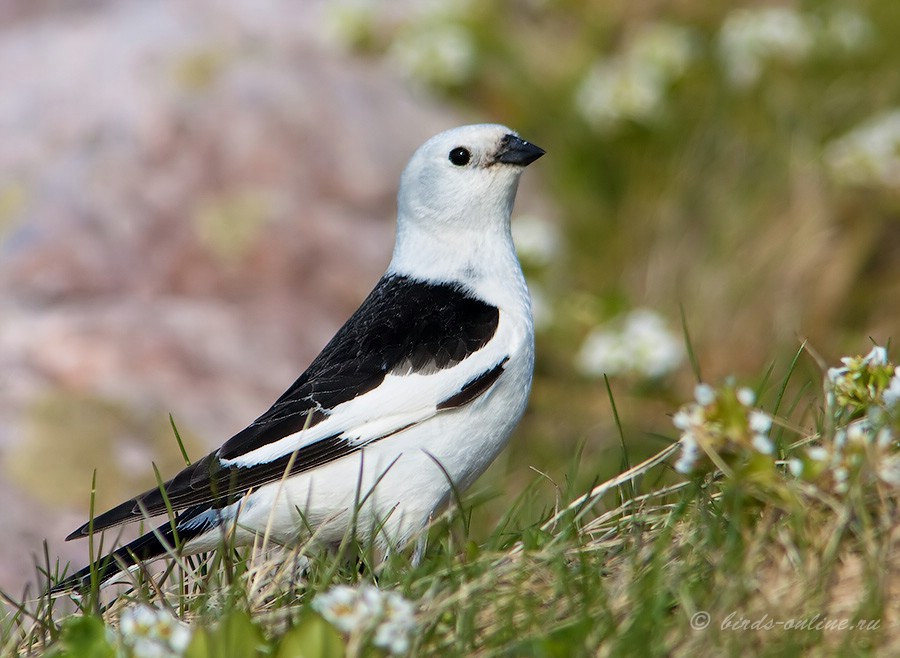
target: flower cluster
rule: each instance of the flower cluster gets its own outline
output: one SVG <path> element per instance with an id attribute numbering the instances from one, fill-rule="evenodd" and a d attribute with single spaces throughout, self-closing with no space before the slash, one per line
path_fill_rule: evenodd
<path id="1" fill-rule="evenodd" d="M 741 8 L 729 14 L 721 26 L 718 37 L 719 54 L 729 82 L 736 88 L 749 88 L 757 83 L 768 63 L 796 64 L 808 59 L 816 52 L 829 56 L 838 53 L 851 53 L 861 50 L 871 37 L 871 25 L 864 16 L 848 8 L 840 8 L 824 16 L 803 14 L 789 7 Z"/>
<path id="2" fill-rule="evenodd" d="M 380 3 L 375 0 L 338 0 L 327 4 L 326 29 L 331 41 L 341 47 L 363 49 L 383 49 L 388 62 L 413 83 L 428 87 L 450 87 L 462 84 L 471 78 L 475 71 L 478 57 L 477 43 L 467 25 L 472 9 L 470 0 L 448 0 L 441 2 L 409 3 L 396 4 Z"/>
<path id="3" fill-rule="evenodd" d="M 394 41 L 388 53 L 389 60 L 406 76 L 413 81 L 439 87 L 458 85 L 469 79 L 475 68 L 477 51 L 469 31 L 461 24 L 448 21 L 421 25 L 401 32 Z"/>
<path id="4" fill-rule="evenodd" d="M 749 87 L 756 83 L 760 77 L 766 62 L 771 60 L 792 63 L 805 59 L 812 50 L 813 36 L 808 22 L 803 15 L 788 7 L 768 7 L 736 10 L 727 17 L 719 31 L 719 51 L 729 82 L 738 87 Z"/>
<path id="5" fill-rule="evenodd" d="M 884 414 L 893 412 L 900 392 L 900 370 L 889 362 L 885 347 L 875 346 L 866 356 L 846 357 L 841 359 L 842 367 L 828 369 L 826 381 L 826 401 L 828 409 L 836 424 L 866 415 L 873 426 L 881 425 Z"/>
<path id="6" fill-rule="evenodd" d="M 900 110 L 893 110 L 870 119 L 843 136 L 831 141 L 824 149 L 824 159 L 829 171 L 834 178 L 842 182 L 853 185 L 872 185 L 893 188 L 900 188 Z"/>
<path id="7" fill-rule="evenodd" d="M 885 348 L 876 346 L 866 356 L 843 357 L 841 367 L 829 368 L 825 381 L 826 405 L 826 429 L 819 441 L 792 449 L 787 448 L 786 471 L 777 471 L 777 481 L 783 484 L 786 474 L 812 484 L 820 491 L 836 495 L 845 494 L 853 488 L 867 489 L 880 485 L 900 490 L 900 379 L 900 369 L 888 360 Z M 728 384 L 718 390 L 701 383 L 695 390 L 695 401 L 685 405 L 676 413 L 673 422 L 681 432 L 679 457 L 674 468 L 683 474 L 704 473 L 714 466 L 743 474 L 767 470 L 774 474 L 774 445 L 769 435 L 773 418 L 754 407 L 753 391 Z"/>
<path id="8" fill-rule="evenodd" d="M 624 121 L 649 123 L 661 112 L 667 90 L 671 84 L 682 76 L 695 55 L 694 37 L 686 27 L 663 23 L 644 25 L 620 54 L 600 61 L 589 72 L 579 87 L 575 99 L 576 107 L 581 116 L 597 130 L 608 132 Z"/>
<path id="9" fill-rule="evenodd" d="M 371 634 L 373 644 L 393 654 L 402 654 L 408 652 L 411 635 L 416 628 L 414 605 L 397 592 L 386 592 L 371 585 L 361 585 L 356 588 L 340 584 L 315 597 L 312 603 L 313 608 L 338 630 L 347 635 L 359 637 Z"/>
<path id="10" fill-rule="evenodd" d="M 578 355 L 577 362 L 579 369 L 587 375 L 599 377 L 605 374 L 610 376 L 626 375 L 649 380 L 661 378 L 676 369 L 683 361 L 685 352 L 681 340 L 669 330 L 663 318 L 654 311 L 647 309 L 638 309 L 629 313 L 622 321 L 615 323 L 613 328 L 596 328 L 586 339 Z"/>
<path id="11" fill-rule="evenodd" d="M 884 347 L 876 346 L 866 356 L 846 357 L 841 359 L 843 366 L 828 369 L 825 386 L 826 398 L 826 412 L 834 429 L 832 437 L 806 449 L 802 454 L 789 460 L 790 471 L 796 476 L 815 483 L 821 488 L 837 494 L 845 494 L 853 483 L 863 487 L 879 482 L 892 487 L 900 487 L 900 443 L 896 440 L 900 416 L 900 369 L 889 361 Z"/>
<path id="12" fill-rule="evenodd" d="M 847 426 L 836 431 L 833 439 L 805 449 L 800 455 L 789 460 L 788 465 L 791 475 L 816 484 L 819 489 L 840 495 L 848 492 L 851 486 L 866 487 L 879 482 L 893 488 L 900 487 L 900 448 L 893 432 L 887 425 L 877 429 L 865 418 L 852 422 Z"/>
<path id="13" fill-rule="evenodd" d="M 174 658 L 182 656 L 186 650 L 191 638 L 191 633 L 189 627 L 174 617 L 169 612 L 146 605 L 138 605 L 124 611 L 120 617 L 119 630 L 119 639 L 122 647 L 132 658 Z"/>
<path id="14" fill-rule="evenodd" d="M 820 49 L 849 53 L 861 52 L 871 42 L 874 34 L 874 28 L 868 18 L 854 9 L 847 7 L 837 8 L 817 23 L 819 37 Z"/>
<path id="15" fill-rule="evenodd" d="M 695 400 L 683 406 L 674 416 L 673 423 L 681 432 L 680 441 L 680 454 L 675 466 L 676 471 L 685 474 L 707 471 L 712 465 L 711 456 L 732 468 L 773 464 L 775 447 L 769 435 L 772 423 L 770 416 L 754 407 L 755 395 L 751 389 L 727 384 L 718 390 L 707 384 L 700 383 L 695 387 Z"/>

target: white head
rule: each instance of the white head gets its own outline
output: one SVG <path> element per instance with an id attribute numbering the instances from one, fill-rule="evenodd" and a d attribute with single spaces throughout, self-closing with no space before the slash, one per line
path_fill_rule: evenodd
<path id="1" fill-rule="evenodd" d="M 429 253 L 436 249 L 456 249 L 500 235 L 508 240 L 510 218 L 520 175 L 526 166 L 544 154 L 542 149 L 519 138 L 517 134 L 505 126 L 492 124 L 479 124 L 460 127 L 443 132 L 431 138 L 414 153 L 402 175 L 398 195 L 398 231 L 393 264 L 398 265 L 398 260 L 409 260 L 412 251 Z"/>

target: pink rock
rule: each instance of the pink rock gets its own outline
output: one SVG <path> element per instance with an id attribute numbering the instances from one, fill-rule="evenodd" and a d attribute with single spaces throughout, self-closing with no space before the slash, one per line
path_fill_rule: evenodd
<path id="1" fill-rule="evenodd" d="M 428 136 L 460 121 L 411 98 L 388 69 L 338 53 L 321 40 L 321 4 L 283 0 L 251 3 L 207 0 L 187 4 L 174 1 L 97 3 L 80 12 L 0 15 L 10 23 L 0 31 L 0 130 L 0 210 L 0 253 L 0 440 L 0 465 L 13 463 L 31 426 L 27 411 L 42 395 L 67 391 L 116 401 L 142 417 L 174 415 L 182 428 L 212 448 L 249 422 L 289 385 L 371 287 L 390 259 L 397 178 L 410 153 Z M 18 590 L 28 573 L 21 563 L 24 545 L 39 554 L 41 536 L 49 538 L 50 553 L 83 563 L 87 550 L 83 542 L 64 544 L 61 539 L 86 509 L 90 472 L 75 472 L 48 450 L 45 471 L 12 482 L 9 468 L 0 467 L 0 488 L 21 501 L 49 478 L 63 478 L 74 494 L 54 505 L 23 502 L 0 507 L 0 525 L 11 529 L 17 543 L 0 551 L 0 588 Z M 134 459 L 98 465 L 101 484 Z"/>

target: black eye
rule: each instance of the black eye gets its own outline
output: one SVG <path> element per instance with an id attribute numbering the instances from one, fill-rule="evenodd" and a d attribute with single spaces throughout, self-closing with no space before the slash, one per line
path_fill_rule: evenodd
<path id="1" fill-rule="evenodd" d="M 471 156 L 470 151 L 462 147 L 457 147 L 450 152 L 449 159 L 455 166 L 463 166 L 469 163 Z"/>

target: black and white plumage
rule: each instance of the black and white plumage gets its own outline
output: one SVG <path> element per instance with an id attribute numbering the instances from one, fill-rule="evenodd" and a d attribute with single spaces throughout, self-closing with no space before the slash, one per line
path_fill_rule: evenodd
<path id="1" fill-rule="evenodd" d="M 450 497 L 452 489 L 466 489 L 498 455 L 524 411 L 533 373 L 534 337 L 529 295 L 510 235 L 510 217 L 521 171 L 545 152 L 502 126 L 489 124 L 460 127 L 434 136 L 413 155 L 400 180 L 396 245 L 387 271 L 367 298 L 299 378 L 270 409 L 212 453 L 184 469 L 160 489 L 154 488 L 100 515 L 71 534 L 69 540 L 166 512 L 168 503 L 177 515 L 94 565 L 102 581 L 124 568 L 163 554 L 175 543 L 174 530 L 185 553 L 215 549 L 226 528 L 236 544 L 247 544 L 265 532 L 276 543 L 290 544 L 314 533 L 315 542 L 337 544 L 351 528 L 363 541 L 376 541 L 385 548 L 402 547 Z M 57 593 L 89 584 L 91 575 L 88 566 L 52 588 Z"/>

